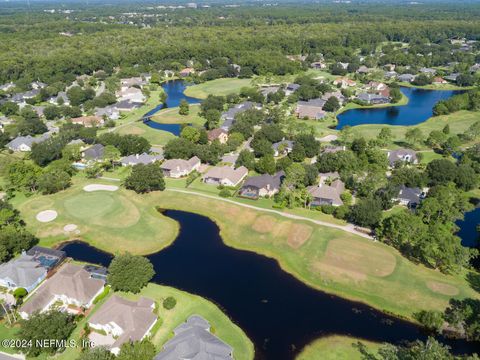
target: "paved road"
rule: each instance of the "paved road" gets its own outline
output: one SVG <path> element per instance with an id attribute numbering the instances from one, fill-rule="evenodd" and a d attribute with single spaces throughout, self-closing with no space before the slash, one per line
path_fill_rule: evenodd
<path id="1" fill-rule="evenodd" d="M 7 354 L 3 352 L 0 352 L 0 360 L 15 360 L 24 359 L 26 358 L 22 355 L 13 355 Z"/>
<path id="2" fill-rule="evenodd" d="M 369 235 L 357 230 L 353 224 L 341 225 L 331 223 L 313 219 L 306 217 L 283 212 L 277 210 L 261 208 L 251 205 L 241 203 L 228 199 L 186 190 L 168 188 L 165 190 L 170 191 L 177 192 L 199 196 L 229 203 L 263 212 L 273 213 L 290 219 L 306 221 L 319 225 L 346 231 L 353 234 L 369 239 L 373 239 L 373 237 Z"/>

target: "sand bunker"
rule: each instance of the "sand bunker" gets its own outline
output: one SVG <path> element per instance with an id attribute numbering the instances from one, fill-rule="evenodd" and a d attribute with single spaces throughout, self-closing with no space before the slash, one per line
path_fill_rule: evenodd
<path id="1" fill-rule="evenodd" d="M 77 225 L 73 224 L 68 224 L 64 226 L 63 230 L 66 232 L 73 232 L 78 229 Z"/>
<path id="2" fill-rule="evenodd" d="M 49 222 L 55 220 L 58 215 L 56 211 L 52 210 L 44 210 L 46 211 L 42 211 L 37 214 L 36 219 L 40 222 Z"/>
<path id="3" fill-rule="evenodd" d="M 111 185 L 93 184 L 89 184 L 91 185 L 87 185 L 82 189 L 87 192 L 100 191 L 116 191 L 120 188 L 117 186 Z"/>

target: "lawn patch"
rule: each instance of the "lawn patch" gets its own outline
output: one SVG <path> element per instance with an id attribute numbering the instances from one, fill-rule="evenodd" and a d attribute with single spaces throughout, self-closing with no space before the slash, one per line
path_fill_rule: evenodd
<path id="1" fill-rule="evenodd" d="M 452 285 L 440 282 L 434 281 L 428 281 L 427 283 L 427 287 L 431 290 L 435 292 L 443 295 L 452 296 L 458 295 L 459 291 L 460 290 L 456 287 Z"/>
<path id="2" fill-rule="evenodd" d="M 307 241 L 308 241 L 312 233 L 313 229 L 311 226 L 303 224 L 295 223 L 290 227 L 290 229 L 287 242 L 292 248 L 296 249 L 300 247 Z"/>

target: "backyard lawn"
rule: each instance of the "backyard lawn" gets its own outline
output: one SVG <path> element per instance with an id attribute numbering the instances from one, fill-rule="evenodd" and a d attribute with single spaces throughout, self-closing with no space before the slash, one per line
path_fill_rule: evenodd
<path id="1" fill-rule="evenodd" d="M 197 98 L 204 99 L 211 94 L 219 96 L 223 96 L 234 93 L 240 93 L 241 88 L 250 86 L 252 80 L 248 79 L 228 78 L 222 78 L 191 86 L 187 87 L 184 94 L 188 96 Z"/>
<path id="2" fill-rule="evenodd" d="M 361 355 L 357 348 L 353 346 L 360 341 L 371 351 L 377 350 L 380 345 L 378 343 L 374 343 L 359 339 L 344 336 L 332 335 L 334 336 L 323 337 L 306 346 L 296 358 L 296 360 L 310 360 L 314 359 L 331 360 L 358 360 L 362 359 Z"/>
<path id="3" fill-rule="evenodd" d="M 131 134 L 135 135 L 139 135 L 145 138 L 153 145 L 164 145 L 176 136 L 171 133 L 166 131 L 152 128 L 146 125 L 142 122 L 132 122 L 119 127 L 116 130 L 116 132 L 122 135 Z"/>

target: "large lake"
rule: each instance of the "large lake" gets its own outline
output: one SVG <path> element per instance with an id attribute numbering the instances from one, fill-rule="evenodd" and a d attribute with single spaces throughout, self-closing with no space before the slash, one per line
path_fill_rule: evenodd
<path id="1" fill-rule="evenodd" d="M 345 126 L 353 126 L 369 124 L 402 125 L 402 126 L 415 125 L 423 122 L 432 117 L 433 113 L 432 111 L 433 107 L 438 101 L 446 99 L 454 95 L 463 92 L 461 91 L 427 90 L 402 87 L 401 91 L 409 100 L 408 104 L 400 106 L 390 106 L 378 108 L 365 108 L 348 110 L 342 113 L 337 116 L 338 122 L 337 129 L 341 129 Z"/>
<path id="2" fill-rule="evenodd" d="M 167 95 L 167 99 L 165 104 L 160 104 L 153 109 L 146 113 L 143 117 L 145 119 L 144 122 L 149 127 L 169 132 L 177 136 L 180 134 L 181 128 L 181 124 L 162 124 L 151 120 L 149 116 L 152 116 L 159 111 L 166 108 L 178 107 L 182 99 L 184 99 L 190 104 L 198 104 L 202 100 L 195 98 L 186 96 L 184 92 L 187 86 L 187 84 L 182 80 L 173 80 L 165 82 L 161 85 Z"/>
<path id="3" fill-rule="evenodd" d="M 155 254 L 148 256 L 156 270 L 155 282 L 184 290 L 201 296 L 211 300 L 220 306 L 232 320 L 243 329 L 255 345 L 257 359 L 278 360 L 291 360 L 307 344 L 317 338 L 331 334 L 342 334 L 375 341 L 398 343 L 404 340 L 426 339 L 426 335 L 414 324 L 389 316 L 368 306 L 325 293 L 311 288 L 282 270 L 275 260 L 251 252 L 239 250 L 226 246 L 221 239 L 217 225 L 206 217 L 187 212 L 168 210 L 164 214 L 180 223 L 180 231 L 176 240 L 171 246 Z M 113 256 L 81 242 L 66 243 L 63 248 L 69 256 L 77 260 L 101 264 L 108 266 Z M 440 339 L 450 345 L 455 353 L 471 353 L 478 349 L 478 344 L 450 340 Z"/>

